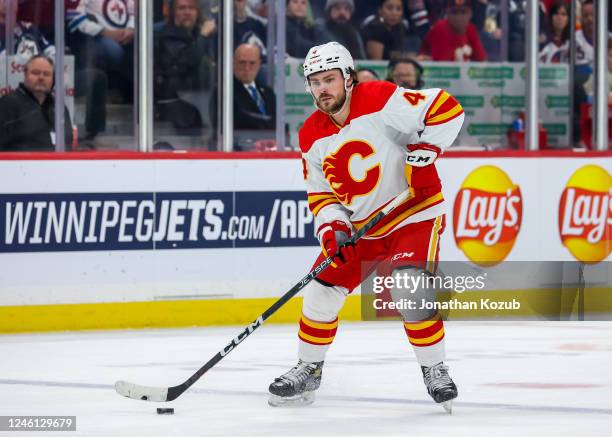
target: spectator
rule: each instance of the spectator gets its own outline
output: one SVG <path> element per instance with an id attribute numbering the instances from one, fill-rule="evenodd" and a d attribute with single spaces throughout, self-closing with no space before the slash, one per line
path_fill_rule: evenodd
<path id="1" fill-rule="evenodd" d="M 54 77 L 53 61 L 48 57 L 38 54 L 28 60 L 24 69 L 24 80 L 17 89 L 0 99 L 0 151 L 53 151 L 55 144 L 55 124 L 54 100 L 52 93 Z M 65 142 L 67 150 L 72 142 L 72 125 L 69 112 L 65 107 Z"/>
<path id="2" fill-rule="evenodd" d="M 247 0 L 247 12 L 248 16 L 262 22 L 262 23 L 266 27 L 268 19 L 268 4 L 266 0 Z"/>
<path id="3" fill-rule="evenodd" d="M 369 68 L 359 68 L 357 71 L 357 81 L 360 83 L 371 81 L 375 81 L 380 80 L 380 79 L 377 73 L 373 70 Z"/>
<path id="4" fill-rule="evenodd" d="M 308 0 L 287 0 L 286 11 L 286 51 L 288 55 L 293 57 L 304 58 L 311 47 L 318 44 L 318 40 L 315 36 L 315 28 L 308 21 L 308 12 L 309 4 Z"/>
<path id="5" fill-rule="evenodd" d="M 407 15 L 409 18 L 410 25 L 415 28 L 417 33 L 421 39 L 425 37 L 431 26 L 430 19 L 430 12 L 427 10 L 433 6 L 428 4 L 429 2 L 425 0 L 415 0 L 407 2 Z"/>
<path id="6" fill-rule="evenodd" d="M 320 35 L 324 35 L 321 42 L 337 41 L 348 49 L 354 59 L 366 59 L 364 44 L 357 29 L 351 22 L 354 9 L 354 0 L 327 0 L 325 4 L 325 18 L 320 18 L 315 21 L 315 34 Z"/>
<path id="7" fill-rule="evenodd" d="M 592 0 L 585 0 L 581 5 L 580 11 L 581 21 L 581 29 L 576 31 L 575 35 L 576 45 L 576 53 L 574 81 L 574 106 L 573 110 L 574 134 L 574 145 L 580 146 L 580 124 L 581 106 L 589 101 L 588 90 L 584 87 L 591 77 L 593 72 L 594 54 L 593 42 L 594 34 L 594 5 Z"/>
<path id="8" fill-rule="evenodd" d="M 474 61 L 486 61 L 486 54 L 475 26 L 470 21 L 472 14 L 472 9 L 468 0 L 449 0 L 447 10 L 447 18 L 441 20 L 434 24 L 423 42 L 420 52 L 420 59 L 431 59 L 435 61 L 453 61 L 457 62 Z"/>
<path id="9" fill-rule="evenodd" d="M 205 20 L 198 0 L 174 0 L 171 4 L 166 22 L 156 30 L 154 41 L 154 95 L 158 119 L 170 121 L 176 129 L 198 129 L 202 127 L 202 118 L 199 109 L 179 97 L 180 92 L 211 90 L 214 71 L 213 62 L 214 58 L 215 40 L 209 36 L 215 31 L 214 20 Z"/>
<path id="10" fill-rule="evenodd" d="M 276 97 L 272 89 L 255 81 L 261 65 L 261 53 L 258 46 L 251 44 L 241 44 L 235 49 L 234 56 L 234 130 L 274 130 L 276 126 Z M 216 99 L 219 92 L 214 92 L 211 101 L 211 121 L 213 126 L 217 126 L 217 104 Z"/>
<path id="11" fill-rule="evenodd" d="M 19 8 L 19 2 L 13 1 L 12 17 L 7 17 L 7 6 L 4 1 L 0 1 L 0 31 L 2 32 L 0 42 L 0 55 L 4 54 L 6 49 L 4 42 L 5 32 L 6 25 L 14 25 L 14 52 L 17 62 L 22 64 L 26 62 L 34 55 L 43 54 L 48 57 L 55 58 L 55 47 L 48 41 L 40 30 L 30 22 L 21 21 L 17 19 Z"/>
<path id="12" fill-rule="evenodd" d="M 608 41 L 607 58 L 608 74 L 607 72 L 608 90 L 608 104 L 612 106 L 612 37 L 611 35 Z M 591 77 L 587 81 L 584 86 L 586 92 L 592 95 L 594 91 L 594 78 L 591 74 Z"/>
<path id="13" fill-rule="evenodd" d="M 388 73 L 386 80 L 404 88 L 417 90 L 423 88 L 423 82 L 422 78 L 423 72 L 423 68 L 416 60 L 409 58 L 402 59 L 396 59 L 389 62 Z"/>
<path id="14" fill-rule="evenodd" d="M 525 58 L 526 13 L 526 8 L 527 2 L 524 0 L 509 0 L 508 6 L 509 14 L 508 47 L 508 61 L 513 62 L 524 62 Z M 541 2 L 539 5 L 539 17 L 540 29 L 539 42 L 542 43 L 546 41 L 546 16 L 544 6 Z M 503 29 L 504 33 L 507 30 Z"/>
<path id="15" fill-rule="evenodd" d="M 589 75 L 593 72 L 594 52 L 593 46 L 594 44 L 594 4 L 592 0 L 586 0 L 582 2 L 580 10 L 581 12 L 581 29 L 576 31 L 575 35 L 576 43 L 576 65 L 579 66 L 579 71 L 584 75 Z"/>
<path id="16" fill-rule="evenodd" d="M 403 4 L 401 0 L 379 0 L 378 5 L 377 15 L 366 18 L 362 26 L 363 38 L 366 45 L 366 53 L 369 59 L 381 60 L 382 59 L 390 59 L 407 55 L 416 51 L 420 42 L 419 38 L 409 33 L 408 24 L 403 18 Z"/>
<path id="17" fill-rule="evenodd" d="M 247 10 L 247 0 L 234 0 L 234 48 L 235 48 L 242 44 L 253 44 L 259 47 L 263 57 L 266 56 L 267 33 L 265 27 L 260 20 L 250 17 Z"/>
<path id="18" fill-rule="evenodd" d="M 132 102 L 134 92 L 133 79 L 134 65 L 133 60 L 134 20 L 134 0 L 115 0 L 111 2 L 98 0 L 70 0 L 67 10 L 68 29 L 67 42 L 76 55 L 76 62 L 77 68 L 97 68 L 107 73 L 112 85 L 118 87 L 127 102 Z"/>
<path id="19" fill-rule="evenodd" d="M 567 63 L 569 59 L 569 35 L 570 31 L 569 14 L 569 6 L 562 0 L 552 5 L 548 19 L 548 35 L 547 42 L 540 52 L 540 62 L 547 63 Z"/>

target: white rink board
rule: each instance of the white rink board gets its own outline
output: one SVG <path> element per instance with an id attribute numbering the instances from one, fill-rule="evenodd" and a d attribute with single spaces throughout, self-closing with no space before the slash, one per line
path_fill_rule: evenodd
<path id="1" fill-rule="evenodd" d="M 297 217 L 306 200 L 299 159 L 236 160 L 198 159 L 146 160 L 112 160 L 0 161 L 0 196 L 17 195 L 63 196 L 67 199 L 80 196 L 110 195 L 119 198 L 124 193 L 158 196 L 166 192 L 179 197 L 186 193 L 220 193 L 229 198 L 236 197 L 240 192 L 248 202 L 249 192 L 264 193 L 271 206 L 281 194 L 291 193 L 295 200 L 288 200 L 287 209 L 279 208 L 278 216 L 285 214 L 288 222 L 271 220 L 278 235 L 268 244 L 261 240 L 256 247 L 223 247 L 164 249 L 123 250 L 121 245 L 103 250 L 71 250 L 64 248 L 25 252 L 6 250 L 7 232 L 4 225 L 0 237 L 0 306 L 47 304 L 146 301 L 177 298 L 188 299 L 278 297 L 305 274 L 319 250 L 299 234 L 313 225 Z M 447 225 L 440 252 L 441 260 L 467 261 L 465 254 L 457 247 L 453 235 L 453 203 L 463 181 L 472 170 L 485 165 L 493 165 L 503 170 L 522 192 L 522 221 L 514 247 L 505 260 L 511 261 L 540 260 L 571 261 L 575 259 L 562 244 L 558 228 L 559 200 L 569 178 L 579 168 L 592 163 L 612 173 L 612 157 L 559 158 L 451 158 L 442 158 L 438 164 L 447 203 Z M 293 240 L 282 240 L 281 232 L 297 232 Z M 278 229 L 279 223 L 298 222 L 297 227 Z M 257 210 L 267 219 L 273 212 Z M 247 205 L 245 211 L 266 206 Z M 285 241 L 301 241 L 301 247 Z"/>

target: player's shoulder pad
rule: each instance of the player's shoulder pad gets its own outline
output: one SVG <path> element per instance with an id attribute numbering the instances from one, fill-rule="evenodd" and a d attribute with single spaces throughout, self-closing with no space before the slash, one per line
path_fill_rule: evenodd
<path id="1" fill-rule="evenodd" d="M 361 83 L 356 86 L 353 92 L 351 100 L 351 110 L 350 119 L 352 119 L 365 115 L 381 111 L 385 106 L 391 97 L 398 88 L 395 84 L 385 81 L 368 81 L 370 82 Z"/>
<path id="2" fill-rule="evenodd" d="M 332 123 L 328 115 L 318 110 L 317 110 L 308 117 L 300 129 L 298 134 L 299 140 L 299 145 L 302 153 L 307 153 L 311 148 L 315 141 L 332 135 L 338 132 L 338 128 Z"/>

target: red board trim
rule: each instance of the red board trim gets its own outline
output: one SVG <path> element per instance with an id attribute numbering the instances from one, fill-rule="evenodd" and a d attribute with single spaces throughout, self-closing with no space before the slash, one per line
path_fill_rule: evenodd
<path id="1" fill-rule="evenodd" d="M 193 152 L 189 151 L 165 152 L 105 151 L 91 152 L 10 152 L 0 153 L 0 161 L 53 161 L 76 160 L 217 160 L 224 159 L 228 160 L 239 159 L 299 159 L 302 155 L 298 152 L 232 152 L 228 153 L 222 152 Z M 612 151 L 559 151 L 464 151 L 446 152 L 440 159 L 469 158 L 553 158 L 558 157 L 585 158 L 612 157 Z"/>

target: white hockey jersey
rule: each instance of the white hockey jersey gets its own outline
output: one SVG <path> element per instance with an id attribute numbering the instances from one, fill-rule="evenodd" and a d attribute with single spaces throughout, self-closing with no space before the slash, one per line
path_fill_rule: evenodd
<path id="1" fill-rule="evenodd" d="M 594 62 L 594 50 L 593 46 L 586 38 L 582 29 L 575 32 L 576 48 L 576 65 L 588 65 L 592 66 Z"/>
<path id="2" fill-rule="evenodd" d="M 560 46 L 551 41 L 542 48 L 539 55 L 539 61 L 543 63 L 567 63 L 569 58 L 569 41 L 566 41 Z"/>
<path id="3" fill-rule="evenodd" d="M 443 199 L 440 182 L 434 163 L 423 167 L 405 165 L 407 145 L 431 144 L 442 151 L 452 144 L 460 131 L 464 118 L 463 109 L 456 99 L 442 89 L 408 90 L 387 82 L 376 81 L 358 84 L 353 91 L 350 106 L 350 114 L 343 126 L 337 125 L 330 116 L 318 110 L 307 119 L 300 131 L 299 135 L 309 206 L 315 217 L 315 232 L 323 224 L 339 219 L 358 229 L 388 203 L 410 186 L 412 196 L 370 231 L 365 238 L 380 238 L 407 224 L 434 218 L 443 213 Z"/>
<path id="4" fill-rule="evenodd" d="M 134 0 L 67 0 L 66 14 L 69 32 L 73 32 L 77 30 L 94 37 L 107 28 L 113 29 L 134 28 L 135 24 L 134 11 Z"/>

